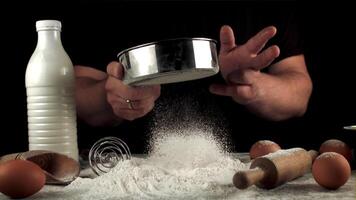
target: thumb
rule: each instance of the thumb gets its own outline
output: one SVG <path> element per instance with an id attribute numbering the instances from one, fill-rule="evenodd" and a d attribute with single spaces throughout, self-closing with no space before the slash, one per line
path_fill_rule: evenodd
<path id="1" fill-rule="evenodd" d="M 230 26 L 226 25 L 225 25 L 221 27 L 220 32 L 220 41 L 221 45 L 220 49 L 220 53 L 227 53 L 233 49 L 236 45 L 235 43 L 235 39 L 233 31 Z"/>
<path id="2" fill-rule="evenodd" d="M 107 74 L 110 76 L 112 76 L 118 79 L 122 80 L 123 76 L 123 67 L 121 63 L 114 61 L 110 62 L 107 66 Z"/>

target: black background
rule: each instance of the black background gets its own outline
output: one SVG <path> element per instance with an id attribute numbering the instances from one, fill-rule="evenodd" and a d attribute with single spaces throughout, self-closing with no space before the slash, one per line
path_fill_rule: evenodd
<path id="1" fill-rule="evenodd" d="M 7 153 L 27 150 L 27 130 L 26 99 L 24 78 L 27 63 L 36 45 L 37 39 L 35 28 L 35 21 L 41 19 L 57 19 L 62 21 L 63 28 L 62 37 L 63 45 L 75 64 L 80 64 L 105 67 L 108 62 L 114 59 L 117 52 L 130 46 L 174 36 L 174 30 L 166 30 L 166 32 L 157 32 L 164 20 L 177 20 L 186 21 L 192 24 L 199 19 L 200 14 L 209 15 L 209 19 L 218 21 L 216 28 L 216 32 L 210 34 L 217 39 L 219 26 L 230 21 L 219 21 L 225 12 L 222 8 L 215 10 L 219 4 L 233 12 L 231 5 L 239 6 L 252 5 L 261 9 L 277 8 L 285 6 L 295 7 L 299 10 L 302 30 L 304 34 L 305 44 L 305 54 L 308 67 L 314 86 L 313 92 L 307 113 L 301 118 L 278 123 L 255 119 L 244 125 L 238 133 L 228 130 L 236 135 L 235 139 L 236 151 L 248 151 L 248 147 L 258 139 L 273 139 L 286 148 L 300 146 L 307 148 L 317 148 L 325 139 L 340 138 L 356 148 L 356 132 L 342 130 L 342 126 L 356 123 L 356 98 L 354 94 L 356 90 L 356 67 L 354 63 L 355 57 L 355 23 L 356 15 L 351 3 L 331 2 L 314 5 L 305 2 L 285 1 L 215 1 L 185 1 L 175 2 L 167 1 L 163 2 L 95 1 L 59 2 L 55 3 L 42 1 L 22 3 L 16 1 L 0 7 L 8 11 L 2 13 L 1 20 L 1 81 L 2 129 L 0 135 L 0 155 Z M 81 148 L 87 148 L 97 139 L 106 134 L 122 135 L 134 152 L 142 152 L 140 145 L 148 140 L 143 132 L 147 132 L 149 126 L 143 118 L 134 122 L 126 124 L 114 131 L 109 128 L 90 128 L 79 121 L 79 140 Z M 151 15 L 152 23 L 141 23 L 135 29 L 135 33 L 129 35 L 130 39 L 125 39 L 125 28 L 132 26 L 132 22 L 142 22 L 146 15 Z M 180 36 L 195 36 L 201 33 L 189 31 L 189 35 L 184 35 L 185 30 L 193 30 L 192 25 L 182 26 Z M 182 88 L 185 84 L 178 84 L 172 87 Z M 103 33 L 113 40 L 103 39 Z M 162 95 L 170 95 L 163 90 Z M 130 5 L 130 9 L 121 5 Z M 153 13 L 149 10 L 161 11 Z"/>

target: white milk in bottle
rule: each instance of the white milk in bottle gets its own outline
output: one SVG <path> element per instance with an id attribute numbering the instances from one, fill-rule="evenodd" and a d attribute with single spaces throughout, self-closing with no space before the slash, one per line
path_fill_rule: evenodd
<path id="1" fill-rule="evenodd" d="M 69 57 L 62 46 L 61 39 L 61 22 L 54 20 L 43 20 L 35 22 L 38 35 L 38 39 L 36 48 L 31 57 L 27 66 L 26 75 L 27 110 L 28 120 L 29 150 L 48 150 L 64 154 L 78 160 L 77 130 L 76 125 L 75 90 L 75 79 L 73 65 Z"/>

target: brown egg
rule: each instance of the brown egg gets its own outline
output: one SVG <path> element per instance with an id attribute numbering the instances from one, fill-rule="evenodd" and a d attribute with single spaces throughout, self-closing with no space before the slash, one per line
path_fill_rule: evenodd
<path id="1" fill-rule="evenodd" d="M 321 144 L 319 151 L 320 153 L 321 154 L 325 152 L 334 152 L 338 153 L 342 155 L 350 162 L 351 162 L 352 156 L 352 150 L 347 144 L 342 141 L 335 139 L 330 139 Z"/>
<path id="2" fill-rule="evenodd" d="M 315 180 L 318 184 L 325 188 L 334 190 L 337 189 L 346 183 L 349 178 L 351 174 L 351 169 L 349 164 L 347 160 L 340 154 L 333 152 L 326 152 L 317 157 L 312 166 L 312 173 Z"/>
<path id="3" fill-rule="evenodd" d="M 12 198 L 24 198 L 32 195 L 39 191 L 44 186 L 46 179 L 45 175 L 41 168 L 37 165 L 29 161 L 23 160 L 12 160 L 7 162 L 0 165 L 0 192 Z"/>
<path id="4" fill-rule="evenodd" d="M 279 145 L 272 141 L 268 140 L 261 140 L 252 145 L 252 146 L 249 153 L 250 154 L 250 158 L 253 159 L 275 152 L 281 149 L 281 148 Z"/>

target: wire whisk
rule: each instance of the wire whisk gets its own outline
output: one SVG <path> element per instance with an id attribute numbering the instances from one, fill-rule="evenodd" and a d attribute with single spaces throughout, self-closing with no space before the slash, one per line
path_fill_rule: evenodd
<path id="1" fill-rule="evenodd" d="M 90 166 L 94 172 L 96 174 L 99 176 L 110 171 L 113 168 L 120 162 L 122 161 L 131 159 L 131 153 L 128 146 L 125 142 L 120 139 L 116 137 L 104 137 L 96 142 L 91 148 L 89 152 L 89 162 Z"/>

